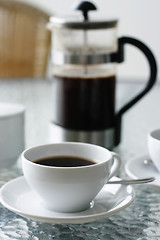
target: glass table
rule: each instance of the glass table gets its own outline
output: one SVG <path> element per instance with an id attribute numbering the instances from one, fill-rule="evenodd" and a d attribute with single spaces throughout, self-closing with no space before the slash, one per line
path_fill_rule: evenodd
<path id="1" fill-rule="evenodd" d="M 27 239 L 34 240 L 67 239 L 81 240 L 85 239 L 110 240 L 129 240 L 133 239 L 141 240 L 160 239 L 160 188 L 155 188 L 149 185 L 135 185 L 136 197 L 133 203 L 127 208 L 105 219 L 95 222 L 77 225 L 75 224 L 54 224 L 42 223 L 26 219 L 6 209 L 0 203 L 0 240 L 16 239 L 27 240 Z M 25 121 L 26 143 L 26 148 L 39 144 L 49 143 L 49 135 L 48 128 L 52 115 L 52 103 L 51 80 L 41 79 L 9 79 L 0 81 L 0 101 L 21 103 L 25 105 L 26 111 Z M 119 173 L 120 177 L 127 177 L 124 168 L 126 162 L 148 153 L 147 146 L 147 135 L 149 131 L 160 127 L 160 112 L 158 106 L 160 99 L 160 85 L 156 84 L 150 92 L 139 102 L 122 117 L 122 140 L 119 146 L 113 150 L 121 155 L 123 163 Z M 117 92 L 117 109 L 143 87 L 144 83 L 132 81 L 128 82 L 123 81 L 119 81 Z M 12 179 L 23 174 L 17 164 L 8 168 L 0 168 L 0 186 Z"/>

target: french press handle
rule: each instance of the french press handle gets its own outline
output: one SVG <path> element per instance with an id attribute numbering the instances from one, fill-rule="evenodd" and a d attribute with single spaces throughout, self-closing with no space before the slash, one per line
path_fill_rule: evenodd
<path id="1" fill-rule="evenodd" d="M 116 116 L 116 128 L 115 145 L 116 145 L 120 142 L 121 118 L 123 113 L 124 113 L 130 108 L 137 102 L 151 89 L 154 84 L 156 80 L 157 70 L 157 66 L 156 61 L 151 51 L 145 44 L 138 40 L 134 38 L 128 37 L 122 37 L 118 39 L 118 53 L 117 59 L 119 63 L 123 62 L 124 60 L 124 45 L 126 44 L 130 44 L 137 47 L 139 49 L 143 52 L 147 59 L 149 64 L 150 70 L 149 80 L 147 82 L 144 89 L 137 95 L 126 104 L 120 109 Z"/>

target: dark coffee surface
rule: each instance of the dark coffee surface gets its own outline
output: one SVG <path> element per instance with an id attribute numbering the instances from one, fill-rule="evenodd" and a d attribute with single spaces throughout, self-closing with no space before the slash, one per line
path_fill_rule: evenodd
<path id="1" fill-rule="evenodd" d="M 113 127 L 114 123 L 115 109 L 115 76 L 103 77 L 83 78 L 77 77 L 64 77 L 54 76 L 54 86 L 55 90 L 53 96 L 53 112 L 54 110 L 53 118 L 53 122 L 56 124 L 66 128 L 78 130 L 99 130 L 107 128 Z"/>
<path id="2" fill-rule="evenodd" d="M 74 167 L 83 166 L 92 165 L 96 163 L 92 161 L 93 160 L 78 157 L 66 156 L 56 156 L 52 157 L 53 156 L 49 157 L 48 157 L 40 159 L 35 160 L 34 162 L 41 165 L 57 167 Z"/>

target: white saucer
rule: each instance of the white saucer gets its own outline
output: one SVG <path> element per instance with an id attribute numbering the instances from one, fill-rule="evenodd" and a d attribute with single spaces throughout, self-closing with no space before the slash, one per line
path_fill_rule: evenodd
<path id="1" fill-rule="evenodd" d="M 147 183 L 147 184 L 160 188 L 160 173 L 152 163 L 146 164 L 145 165 L 144 160 L 148 160 L 151 158 L 147 155 L 143 155 L 145 156 L 141 156 L 135 159 L 133 159 L 127 162 L 125 166 L 125 170 L 128 176 L 135 179 L 136 178 L 142 178 L 151 177 L 155 177 L 155 181 L 151 182 L 152 183 Z"/>
<path id="2" fill-rule="evenodd" d="M 130 205 L 133 201 L 135 197 L 135 191 L 131 186 L 127 186 L 118 184 L 114 185 L 105 185 L 104 187 L 95 199 L 93 206 L 86 210 L 81 212 L 73 213 L 61 213 L 48 210 L 43 207 L 28 185 L 24 177 L 22 176 L 10 181 L 3 186 L 0 191 L 0 200 L 3 205 L 10 210 L 24 217 L 34 220 L 42 222 L 61 224 L 63 223 L 70 224 L 74 224 L 85 223 L 99 220 L 110 216 L 120 211 Z M 116 180 L 120 178 L 114 177 L 113 180 Z"/>

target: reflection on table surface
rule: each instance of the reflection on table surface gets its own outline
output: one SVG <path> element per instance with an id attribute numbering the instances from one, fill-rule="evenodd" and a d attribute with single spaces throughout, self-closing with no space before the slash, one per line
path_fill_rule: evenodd
<path id="1" fill-rule="evenodd" d="M 136 199 L 128 208 L 108 218 L 96 222 L 78 225 L 69 225 L 65 224 L 61 225 L 55 224 L 40 223 L 35 221 L 28 220 L 11 212 L 0 205 L 0 239 L 4 240 L 11 239 L 19 239 L 23 240 L 30 239 L 38 240 L 60 239 L 72 239 L 76 240 L 89 239 L 120 239 L 124 240 L 133 239 L 160 239 L 160 232 L 159 228 L 160 220 L 160 206 L 159 202 L 160 196 L 160 192 L 158 188 L 154 188 L 148 185 L 135 185 L 136 195 Z M 49 142 L 48 133 L 49 122 L 51 121 L 52 113 L 52 102 L 51 81 L 42 79 L 18 79 L 0 80 L 0 101 L 12 102 L 16 102 L 24 104 L 26 108 L 26 123 L 25 127 L 26 137 L 26 147 L 28 147 Z M 147 95 L 123 116 L 122 121 L 122 140 L 120 145 L 113 150 L 121 155 L 123 162 L 119 175 L 125 177 L 124 166 L 126 162 L 132 159 L 148 153 L 147 146 L 147 133 L 151 130 L 160 127 L 160 112 L 157 106 L 160 100 L 160 86 L 158 83 Z M 117 92 L 117 109 L 137 92 L 143 87 L 143 83 L 133 82 L 119 82 Z M 7 169 L 0 169 L 0 187 L 6 182 L 22 174 L 21 169 L 15 165 Z"/>

